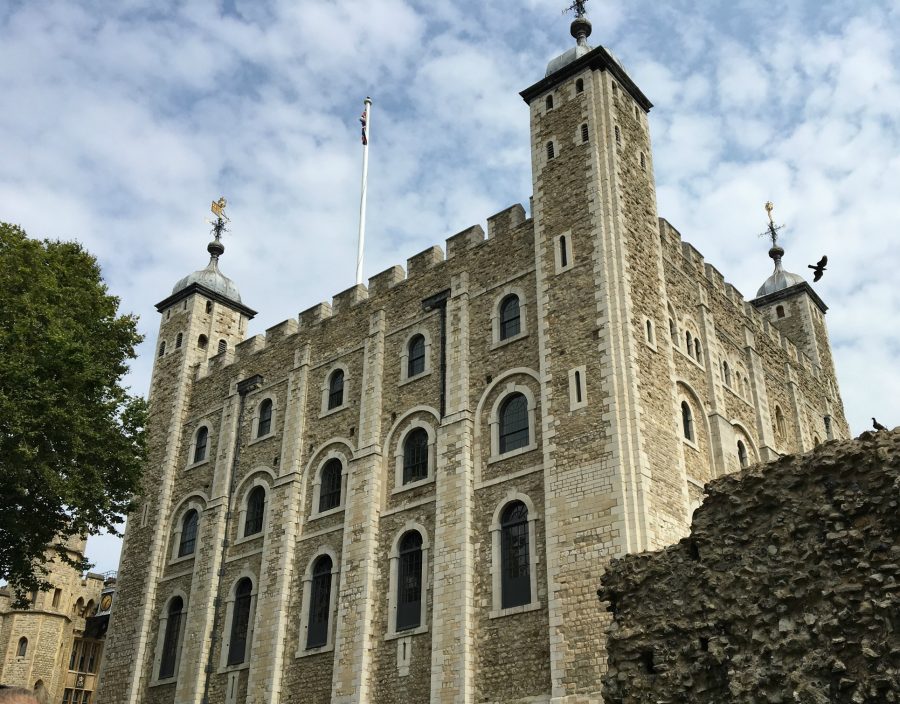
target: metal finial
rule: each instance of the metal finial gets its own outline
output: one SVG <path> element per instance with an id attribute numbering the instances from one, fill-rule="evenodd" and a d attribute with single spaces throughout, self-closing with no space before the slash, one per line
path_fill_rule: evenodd
<path id="1" fill-rule="evenodd" d="M 207 249 L 211 256 L 213 261 L 218 261 L 219 256 L 224 252 L 224 246 L 221 242 L 222 235 L 227 231 L 226 224 L 230 220 L 225 211 L 227 204 L 225 197 L 221 197 L 216 201 L 212 201 L 210 209 L 216 217 L 216 221 L 207 220 L 212 226 L 211 234 L 214 236 L 214 240 L 208 244 Z"/>
<path id="2" fill-rule="evenodd" d="M 776 226 L 773 216 L 774 204 L 768 200 L 764 206 L 769 218 L 769 223 L 766 231 L 758 235 L 761 237 L 768 237 L 772 243 L 772 249 L 770 252 L 770 256 L 775 257 L 772 250 L 778 250 L 783 255 L 783 251 L 778 245 L 778 232 L 783 229 L 784 225 Z"/>
<path id="3" fill-rule="evenodd" d="M 588 0 L 574 0 L 570 6 L 563 10 L 563 14 L 574 11 L 576 18 L 580 18 L 585 16 L 586 12 L 585 8 L 585 4 Z"/>

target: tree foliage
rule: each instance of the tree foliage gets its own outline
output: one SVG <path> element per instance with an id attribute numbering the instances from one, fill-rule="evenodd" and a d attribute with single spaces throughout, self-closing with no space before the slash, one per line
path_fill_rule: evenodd
<path id="1" fill-rule="evenodd" d="M 88 566 L 60 547 L 69 537 L 116 530 L 136 493 L 145 452 L 143 428 L 146 410 L 143 398 L 129 395 L 121 383 L 140 337 L 135 316 L 118 314 L 118 299 L 107 292 L 97 261 L 77 243 L 29 239 L 21 228 L 0 222 L 0 577 L 9 581 L 20 601 L 29 590 L 50 588 L 44 579 L 46 560 L 56 558 L 83 570 Z"/>

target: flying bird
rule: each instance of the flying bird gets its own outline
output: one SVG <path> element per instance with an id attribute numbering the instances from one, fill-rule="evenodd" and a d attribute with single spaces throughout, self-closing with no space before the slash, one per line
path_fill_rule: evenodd
<path id="1" fill-rule="evenodd" d="M 816 265 L 808 265 L 808 268 L 814 269 L 814 282 L 818 282 L 822 278 L 823 274 L 826 269 L 826 265 L 828 260 L 827 256 L 823 256 Z"/>
<path id="2" fill-rule="evenodd" d="M 872 418 L 873 424 L 873 428 L 877 431 L 887 431 L 888 429 L 877 421 L 874 417 Z"/>

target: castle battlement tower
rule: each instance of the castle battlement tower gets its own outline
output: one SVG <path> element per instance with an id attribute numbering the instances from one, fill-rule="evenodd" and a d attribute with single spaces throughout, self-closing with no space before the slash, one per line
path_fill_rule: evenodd
<path id="1" fill-rule="evenodd" d="M 820 439 L 848 436 L 818 298 L 807 283 L 795 281 L 747 301 L 657 211 L 647 113 L 652 106 L 609 50 L 587 44 L 592 30 L 579 0 L 571 30 L 576 44 L 549 64 L 545 77 L 521 93 L 529 108 L 533 181 L 532 214 L 516 204 L 475 225 L 369 279 L 254 337 L 242 340 L 251 312 L 218 269 L 219 237 L 210 245 L 211 265 L 183 280 L 158 307 L 163 317 L 151 391 L 150 452 L 143 505 L 129 520 L 100 696 L 105 703 L 203 704 L 409 703 L 599 703 L 607 614 L 595 599 L 599 575 L 611 558 L 630 552 L 661 548 L 685 536 L 707 480 L 750 464 L 809 449 Z"/>

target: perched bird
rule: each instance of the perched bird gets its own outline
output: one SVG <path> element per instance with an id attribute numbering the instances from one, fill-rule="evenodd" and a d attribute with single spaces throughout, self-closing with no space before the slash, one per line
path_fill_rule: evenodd
<path id="1" fill-rule="evenodd" d="M 818 282 L 822 278 L 823 274 L 826 269 L 826 265 L 828 260 L 827 256 L 823 256 L 816 265 L 808 265 L 808 268 L 814 269 L 814 282 Z"/>
<path id="2" fill-rule="evenodd" d="M 874 417 L 872 418 L 873 424 L 873 428 L 877 431 L 887 431 L 888 429 L 877 421 Z"/>

